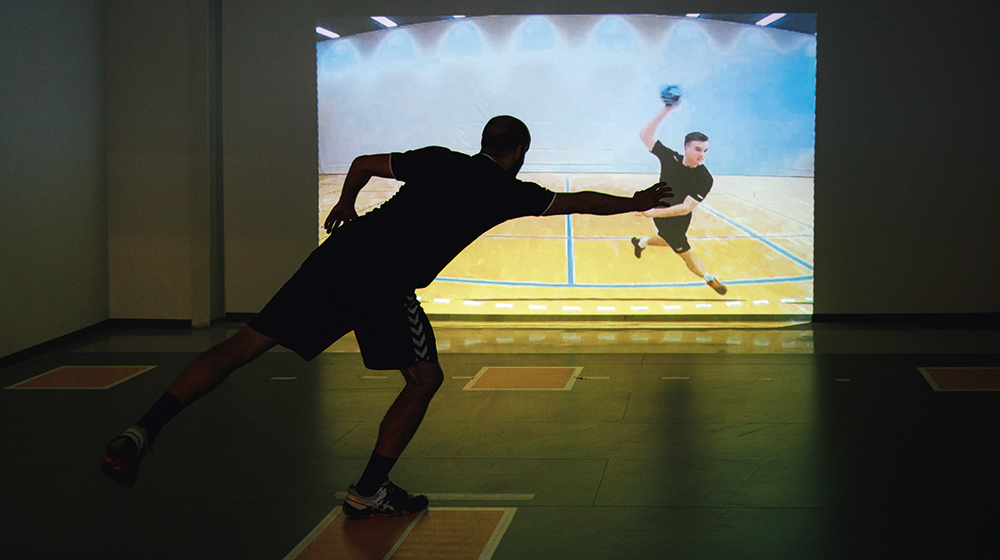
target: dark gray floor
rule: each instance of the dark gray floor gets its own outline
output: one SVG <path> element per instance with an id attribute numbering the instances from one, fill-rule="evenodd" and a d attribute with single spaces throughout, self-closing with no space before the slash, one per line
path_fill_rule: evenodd
<path id="1" fill-rule="evenodd" d="M 1000 392 L 934 392 L 916 369 L 925 366 L 1000 366 L 996 331 L 980 329 L 912 329 L 843 326 L 816 330 L 815 350 L 766 353 L 681 353 L 674 349 L 572 354 L 560 347 L 529 353 L 445 353 L 440 357 L 447 377 L 419 432 L 391 475 L 403 488 L 422 493 L 534 494 L 533 500 L 454 501 L 438 505 L 518 507 L 493 559 L 718 558 L 966 558 L 993 541 L 999 492 L 996 449 Z M 140 416 L 197 352 L 233 331 L 219 327 L 203 331 L 109 331 L 0 371 L 0 386 L 7 386 L 62 365 L 153 365 L 157 368 L 108 390 L 0 390 L 0 558 L 255 558 L 280 560 L 341 501 L 336 497 L 355 481 L 370 454 L 382 415 L 403 383 L 397 374 L 371 380 L 356 353 L 325 354 L 308 364 L 289 352 L 271 352 L 234 374 L 223 386 L 182 413 L 163 430 L 134 490 L 121 489 L 103 478 L 98 468 L 106 441 Z M 488 365 L 582 365 L 585 378 L 566 392 L 463 392 L 468 377 Z"/>

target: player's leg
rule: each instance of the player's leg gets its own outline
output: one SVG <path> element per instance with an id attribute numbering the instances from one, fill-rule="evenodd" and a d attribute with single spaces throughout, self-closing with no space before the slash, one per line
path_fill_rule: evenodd
<path id="1" fill-rule="evenodd" d="M 707 272 L 704 262 L 690 247 L 688 250 L 677 253 L 682 259 L 689 270 L 700 277 L 705 280 L 708 285 L 721 295 L 725 295 L 729 289 L 712 275 Z"/>
<path id="2" fill-rule="evenodd" d="M 706 275 L 704 262 L 698 255 L 697 256 L 692 248 L 688 250 L 680 253 L 677 253 L 682 259 L 689 270 L 693 273 L 702 278 Z"/>
<path id="3" fill-rule="evenodd" d="M 135 484 L 140 462 L 151 449 L 151 445 L 165 424 L 178 414 L 182 409 L 218 386 L 234 371 L 275 346 L 276 341 L 246 326 L 237 334 L 200 355 L 186 367 L 179 377 L 136 424 L 114 439 L 107 446 L 107 457 L 102 464 L 103 471 L 114 481 L 128 488 Z"/>
<path id="4" fill-rule="evenodd" d="M 428 502 L 426 497 L 411 495 L 389 481 L 389 472 L 416 432 L 433 397 L 443 382 L 444 375 L 438 364 L 432 328 L 417 300 L 411 295 L 404 300 L 404 305 L 392 304 L 387 312 L 378 312 L 386 323 L 375 325 L 368 323 L 354 329 L 367 366 L 373 369 L 390 369 L 392 363 L 409 364 L 399 368 L 405 380 L 404 387 L 382 420 L 375 448 L 368 463 L 357 484 L 350 487 L 343 509 L 350 518 L 361 519 L 414 513 L 426 509 Z"/>
<path id="5" fill-rule="evenodd" d="M 651 246 L 664 247 L 669 246 L 668 242 L 663 238 L 661 232 L 656 226 L 655 219 L 650 222 L 654 226 L 655 234 L 647 236 L 632 237 L 631 242 L 634 248 L 634 254 L 636 258 L 641 258 L 642 251 Z"/>
<path id="6" fill-rule="evenodd" d="M 419 362 L 401 371 L 405 380 L 405 386 L 387 412 L 380 426 L 379 435 L 375 449 L 376 453 L 389 458 L 398 458 L 412 438 L 420 424 L 431 400 L 443 382 L 443 371 L 437 363 Z"/>
<path id="7" fill-rule="evenodd" d="M 415 365 L 401 370 L 407 383 L 382 420 L 375 449 L 358 483 L 350 488 L 343 509 L 350 518 L 359 519 L 410 514 L 425 510 L 428 504 L 427 496 L 410 494 L 389 481 L 389 473 L 418 428 L 434 395 L 443 382 L 443 372 L 437 363 L 419 362 Z"/>

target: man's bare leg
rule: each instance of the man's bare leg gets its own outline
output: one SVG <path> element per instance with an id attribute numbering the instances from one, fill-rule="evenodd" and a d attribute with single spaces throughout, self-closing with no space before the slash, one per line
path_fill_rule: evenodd
<path id="1" fill-rule="evenodd" d="M 204 353 L 189 364 L 174 383 L 136 424 L 114 439 L 107 445 L 107 457 L 102 464 L 102 469 L 113 481 L 130 488 L 135 483 L 141 461 L 151 449 L 151 444 L 163 426 L 185 407 L 212 390 L 220 384 L 236 369 L 252 360 L 276 345 L 275 341 L 247 326 L 234 336 Z"/>
<path id="2" fill-rule="evenodd" d="M 202 354 L 190 363 L 168 390 L 173 395 L 186 406 L 208 393 L 219 385 L 235 370 L 276 346 L 276 341 L 249 327 L 245 327 L 232 337 Z"/>
<path id="3" fill-rule="evenodd" d="M 389 482 L 388 474 L 420 425 L 431 400 L 443 381 L 443 372 L 437 363 L 420 362 L 401 371 L 407 384 L 387 412 L 381 424 L 375 449 L 358 483 L 349 489 L 343 509 L 350 518 L 357 519 L 412 513 L 425 509 L 428 504 L 427 498 L 421 495 L 415 496 Z"/>
<path id="4" fill-rule="evenodd" d="M 652 246 L 667 247 L 668 245 L 666 241 L 662 238 L 657 235 L 653 236 L 641 238 L 644 246 Z"/>
<path id="5" fill-rule="evenodd" d="M 681 253 L 677 253 L 685 263 L 689 270 L 700 277 L 705 280 L 708 285 L 720 295 L 725 295 L 729 289 L 713 276 L 706 272 L 704 263 L 702 259 L 694 253 L 693 248 Z"/>
<path id="6" fill-rule="evenodd" d="M 438 364 L 426 362 L 418 362 L 417 364 L 401 371 L 406 381 L 404 388 L 387 412 L 381 424 L 375 451 L 380 455 L 391 458 L 398 458 L 412 438 L 420 424 L 431 400 L 443 382 L 443 372 Z"/>
<path id="7" fill-rule="evenodd" d="M 682 258 L 689 270 L 698 276 L 704 279 L 706 274 L 703 260 L 695 254 L 693 250 L 690 249 L 682 253 L 677 253 L 678 256 Z"/>

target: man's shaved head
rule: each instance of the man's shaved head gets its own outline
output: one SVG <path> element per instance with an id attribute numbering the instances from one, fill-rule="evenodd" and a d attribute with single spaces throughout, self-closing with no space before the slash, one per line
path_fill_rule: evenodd
<path id="1" fill-rule="evenodd" d="M 530 134 L 526 125 L 517 118 L 506 115 L 492 117 L 483 130 L 481 145 L 482 152 L 495 156 L 501 156 L 509 153 L 519 146 L 527 149 L 530 143 Z"/>

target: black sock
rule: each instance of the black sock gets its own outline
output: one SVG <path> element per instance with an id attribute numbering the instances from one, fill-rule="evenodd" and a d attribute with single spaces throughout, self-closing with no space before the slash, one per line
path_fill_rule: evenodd
<path id="1" fill-rule="evenodd" d="M 175 396 L 169 392 L 165 392 L 143 417 L 135 424 L 145 429 L 147 436 L 147 442 L 151 444 L 165 424 L 180 412 L 186 406 Z"/>
<path id="2" fill-rule="evenodd" d="M 373 452 L 364 472 L 355 488 L 358 494 L 365 497 L 374 495 L 377 490 L 382 484 L 388 480 L 388 473 L 394 465 L 397 459 L 385 457 Z"/>

